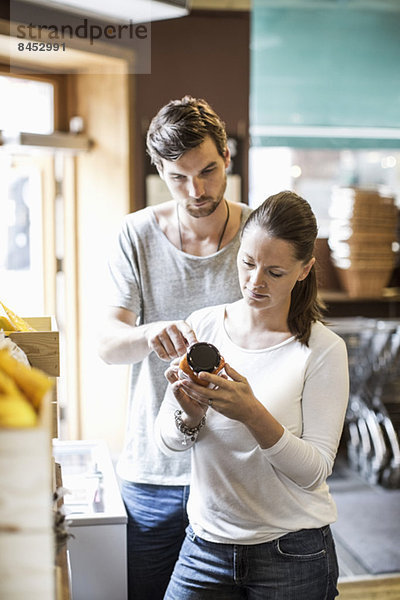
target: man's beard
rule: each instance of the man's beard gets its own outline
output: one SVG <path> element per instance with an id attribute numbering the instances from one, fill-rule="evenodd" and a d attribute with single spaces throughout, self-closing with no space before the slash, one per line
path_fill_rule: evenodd
<path id="1" fill-rule="evenodd" d="M 195 218 L 206 217 L 212 214 L 217 208 L 223 199 L 225 193 L 227 182 L 227 177 L 225 173 L 224 181 L 215 200 L 213 197 L 207 196 L 203 196 L 198 199 L 197 198 L 197 202 L 207 202 L 207 205 L 197 208 L 196 205 L 196 200 L 187 200 L 184 207 L 188 214 Z"/>

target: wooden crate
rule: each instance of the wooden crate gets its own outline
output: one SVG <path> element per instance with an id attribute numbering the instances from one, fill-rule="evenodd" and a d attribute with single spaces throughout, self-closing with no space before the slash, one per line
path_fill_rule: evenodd
<path id="1" fill-rule="evenodd" d="M 45 372 L 48 376 L 57 378 L 60 374 L 59 333 L 57 329 L 55 318 L 51 316 L 45 316 L 43 317 L 24 317 L 24 320 L 38 331 L 20 332 L 10 332 L 8 335 L 25 353 L 31 365 Z M 58 437 L 58 414 L 57 391 L 57 384 L 55 380 L 51 405 L 52 424 L 51 429 L 53 439 Z"/>
<path id="2" fill-rule="evenodd" d="M 58 377 L 60 373 L 59 340 L 59 333 L 56 329 L 55 321 L 54 317 L 47 316 L 45 317 L 35 317 L 23 318 L 27 323 L 37 330 L 32 332 L 10 332 L 8 335 L 26 354 L 31 365 L 42 370 L 49 376 Z"/>
<path id="3" fill-rule="evenodd" d="M 51 392 L 44 399 L 40 414 L 40 419 L 37 427 L 25 429 L 0 429 L 0 584 L 0 597 L 9 600 L 54 600 L 54 544 L 52 506 L 53 483 L 51 433 Z"/>

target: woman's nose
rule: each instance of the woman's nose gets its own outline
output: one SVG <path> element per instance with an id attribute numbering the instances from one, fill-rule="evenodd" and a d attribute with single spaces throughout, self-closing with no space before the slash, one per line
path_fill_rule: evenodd
<path id="1" fill-rule="evenodd" d="M 254 269 L 251 273 L 251 282 L 254 288 L 255 287 L 261 287 L 265 286 L 265 278 L 264 273 L 262 269 Z"/>

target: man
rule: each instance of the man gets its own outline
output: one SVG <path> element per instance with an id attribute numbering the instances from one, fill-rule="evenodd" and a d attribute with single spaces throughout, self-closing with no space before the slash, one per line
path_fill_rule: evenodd
<path id="1" fill-rule="evenodd" d="M 128 514 L 128 574 L 129 598 L 136 600 L 155 600 L 162 599 L 182 543 L 187 522 L 185 509 L 190 479 L 190 458 L 186 452 L 171 461 L 161 454 L 154 440 L 153 428 L 167 385 L 164 373 L 168 361 L 184 354 L 188 346 L 196 340 L 194 334 L 184 320 L 193 310 L 208 305 L 234 301 L 240 297 L 236 265 L 240 231 L 250 211 L 248 206 L 225 200 L 226 172 L 230 159 L 224 124 L 206 101 L 187 96 L 180 100 L 170 101 L 152 120 L 147 137 L 147 151 L 172 195 L 172 200 L 128 215 L 123 224 L 116 251 L 110 261 L 112 288 L 108 326 L 101 342 L 100 351 L 102 358 L 110 364 L 125 363 L 132 364 L 130 398 L 125 446 L 117 468 L 122 481 L 122 493 Z"/>

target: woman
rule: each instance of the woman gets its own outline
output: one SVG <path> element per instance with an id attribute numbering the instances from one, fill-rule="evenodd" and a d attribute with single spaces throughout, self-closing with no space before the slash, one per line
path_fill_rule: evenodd
<path id="1" fill-rule="evenodd" d="M 159 446 L 167 455 L 192 449 L 192 479 L 188 507 L 190 525 L 164 600 L 233 600 L 237 598 L 287 600 L 330 600 L 337 595 L 337 560 L 329 524 L 335 521 L 337 512 L 326 481 L 331 472 L 342 430 L 348 396 L 347 356 L 344 341 L 321 323 L 321 306 L 318 300 L 313 252 L 317 231 L 316 219 L 308 203 L 294 193 L 286 191 L 270 197 L 250 215 L 244 227 L 237 262 L 242 299 L 232 304 L 210 307 L 193 313 L 188 320 L 198 340 L 213 343 L 226 360 L 225 377 L 204 372 L 199 377 L 217 387 L 205 388 L 189 380 L 179 380 L 176 364 L 165 373 L 171 385 L 157 418 L 156 433 Z"/>

